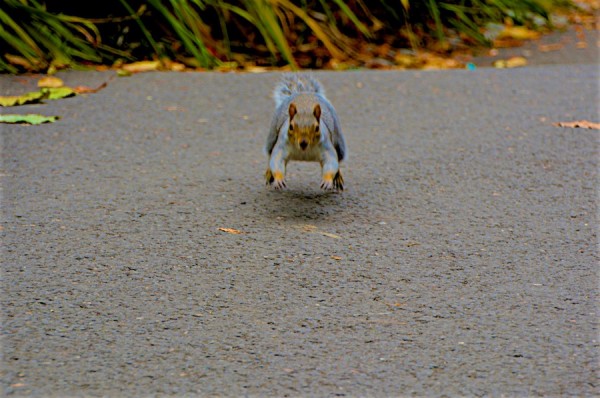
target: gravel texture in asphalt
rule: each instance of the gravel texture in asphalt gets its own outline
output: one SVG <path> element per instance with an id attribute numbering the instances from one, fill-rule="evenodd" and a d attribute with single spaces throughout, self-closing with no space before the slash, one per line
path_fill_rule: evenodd
<path id="1" fill-rule="evenodd" d="M 318 164 L 290 163 L 287 191 L 273 191 L 263 184 L 266 156 L 261 152 L 274 106 L 270 94 L 280 74 L 149 73 L 114 79 L 100 92 L 9 110 L 62 116 L 58 122 L 40 126 L 0 125 L 2 142 L 2 388 L 7 396 L 405 396 L 598 396 L 598 130 L 557 127 L 553 123 L 579 120 L 598 121 L 598 66 L 593 64 L 533 67 L 505 70 L 316 73 L 338 111 L 351 154 L 342 167 L 347 187 L 344 193 L 322 192 Z M 93 86 L 109 79 L 112 73 L 72 72 L 60 74 L 67 84 Z M 20 92 L 37 78 L 24 76 L 0 76 L 2 92 Z"/>

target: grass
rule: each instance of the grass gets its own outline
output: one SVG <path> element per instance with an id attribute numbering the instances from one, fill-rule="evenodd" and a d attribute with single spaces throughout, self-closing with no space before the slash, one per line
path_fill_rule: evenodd
<path id="1" fill-rule="evenodd" d="M 542 21 L 549 26 L 552 9 L 571 5 L 568 0 L 382 0 L 369 2 L 358 0 L 352 2 L 316 0 L 112 0 L 95 9 L 96 15 L 91 17 L 83 11 L 36 0 L 4 0 L 0 8 L 0 48 L 4 49 L 0 57 L 0 72 L 42 71 L 88 64 L 107 64 L 145 59 L 173 59 L 195 67 L 210 69 L 231 61 L 250 64 L 258 62 L 269 65 L 289 65 L 294 69 L 302 66 L 298 60 L 317 56 L 337 60 L 356 59 L 360 42 L 379 43 L 392 40 L 395 47 L 416 47 L 429 42 L 445 42 L 448 37 L 458 37 L 477 44 L 487 44 L 482 28 L 490 23 L 503 23 L 509 19 L 513 24 L 534 27 Z"/>

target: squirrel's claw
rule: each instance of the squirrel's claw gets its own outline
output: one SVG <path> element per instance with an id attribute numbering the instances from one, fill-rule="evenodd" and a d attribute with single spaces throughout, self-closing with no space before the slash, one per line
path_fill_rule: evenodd
<path id="1" fill-rule="evenodd" d="M 282 189 L 287 187 L 285 181 L 282 179 L 276 179 L 271 170 L 269 168 L 265 173 L 265 175 L 266 185 L 270 185 L 277 189 L 277 190 Z"/>
<path id="2" fill-rule="evenodd" d="M 333 178 L 329 178 L 325 177 L 322 181 L 320 187 L 325 190 L 331 190 L 335 189 L 336 190 L 342 191 L 344 190 L 343 185 L 344 182 L 341 174 L 338 170 L 334 177 Z"/>
<path id="3" fill-rule="evenodd" d="M 343 185 L 344 183 L 343 177 L 342 176 L 339 170 L 334 178 L 333 181 L 334 188 L 340 191 L 343 191 L 344 189 Z"/>
<path id="4" fill-rule="evenodd" d="M 274 180 L 272 184 L 271 185 L 277 190 L 283 189 L 287 187 L 285 181 L 283 180 Z"/>
<path id="5" fill-rule="evenodd" d="M 323 180 L 320 185 L 321 189 L 328 190 L 332 190 L 333 188 L 333 183 L 334 182 L 330 181 Z"/>

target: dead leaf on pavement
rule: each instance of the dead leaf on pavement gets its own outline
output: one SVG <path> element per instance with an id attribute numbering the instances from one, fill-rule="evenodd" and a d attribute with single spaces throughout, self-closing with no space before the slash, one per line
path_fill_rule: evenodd
<path id="1" fill-rule="evenodd" d="M 154 71 L 158 70 L 161 65 L 160 61 L 139 61 L 141 62 L 136 62 L 128 64 L 122 65 L 122 69 L 128 72 L 133 73 L 145 72 L 150 71 Z"/>
<path id="2" fill-rule="evenodd" d="M 55 88 L 62 87 L 64 84 L 63 80 L 57 77 L 53 76 L 43 76 L 38 82 L 38 87 L 43 88 Z"/>
<path id="3" fill-rule="evenodd" d="M 519 67 L 526 66 L 528 62 L 526 58 L 518 56 L 517 56 L 504 60 L 498 60 L 493 63 L 493 66 L 497 68 L 514 68 Z"/>
<path id="4" fill-rule="evenodd" d="M 340 239 L 342 238 L 338 235 L 332 233 L 321 231 L 319 230 L 317 226 L 308 224 L 298 226 L 295 228 L 299 228 L 305 232 L 312 233 L 318 233 L 325 236 L 336 239 Z"/>
<path id="5" fill-rule="evenodd" d="M 325 236 L 330 237 L 336 239 L 341 239 L 341 237 L 335 234 L 321 231 L 317 231 L 321 234 Z"/>
<path id="6" fill-rule="evenodd" d="M 540 44 L 538 45 L 538 49 L 542 52 L 548 52 L 561 50 L 564 46 L 564 44 L 562 43 L 554 43 L 550 44 Z"/>
<path id="7" fill-rule="evenodd" d="M 48 97 L 48 93 L 41 91 L 36 92 L 32 92 L 17 96 L 0 96 L 0 106 L 17 106 L 26 104 L 37 103 L 41 102 L 44 99 Z"/>
<path id="8" fill-rule="evenodd" d="M 317 228 L 317 227 L 313 225 L 307 224 L 306 224 L 302 226 L 302 229 L 306 232 L 312 232 L 318 229 Z"/>
<path id="9" fill-rule="evenodd" d="M 558 127 L 573 128 L 594 129 L 600 129 L 600 123 L 596 123 L 583 120 L 582 121 L 564 122 L 560 122 L 553 124 Z"/>
<path id="10" fill-rule="evenodd" d="M 400 307 L 404 305 L 404 303 L 399 302 L 396 302 L 392 303 L 385 303 L 387 306 L 392 307 Z"/>
<path id="11" fill-rule="evenodd" d="M 503 31 L 499 33 L 498 39 L 506 39 L 527 40 L 531 40 L 536 39 L 540 37 L 540 32 L 535 31 L 523 26 L 506 26 Z"/>
<path id="12" fill-rule="evenodd" d="M 226 232 L 232 234 L 242 234 L 243 232 L 239 230 L 231 228 L 219 228 L 220 231 Z"/>
<path id="13" fill-rule="evenodd" d="M 77 86 L 72 89 L 78 94 L 95 93 L 106 87 L 108 83 L 106 82 L 105 82 L 95 88 L 93 88 L 85 86 Z"/>

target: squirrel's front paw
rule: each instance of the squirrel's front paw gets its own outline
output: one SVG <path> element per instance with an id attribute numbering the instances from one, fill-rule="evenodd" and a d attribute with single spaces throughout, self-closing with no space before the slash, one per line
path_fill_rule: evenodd
<path id="1" fill-rule="evenodd" d="M 330 190 L 335 189 L 343 192 L 343 182 L 344 184 L 343 178 L 341 174 L 338 169 L 337 174 L 329 173 L 325 174 L 321 183 L 321 188 L 325 190 Z"/>
<path id="2" fill-rule="evenodd" d="M 265 174 L 266 184 L 272 186 L 276 189 L 281 189 L 286 188 L 286 184 L 282 173 L 278 172 L 272 173 L 270 169 L 267 169 L 267 170 Z"/>

